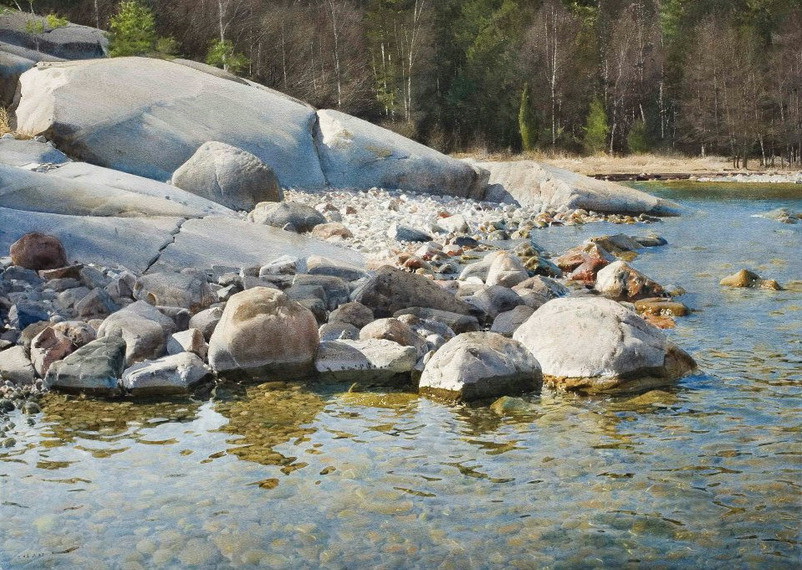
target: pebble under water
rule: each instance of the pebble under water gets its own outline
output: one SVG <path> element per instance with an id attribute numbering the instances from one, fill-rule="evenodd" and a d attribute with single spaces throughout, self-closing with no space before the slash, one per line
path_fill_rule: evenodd
<path id="1" fill-rule="evenodd" d="M 802 210 L 802 188 L 650 184 L 644 188 L 683 202 L 686 215 L 647 227 L 594 224 L 537 231 L 533 239 L 556 254 L 596 234 L 658 231 L 670 245 L 643 251 L 632 265 L 663 284 L 681 285 L 688 293 L 679 299 L 697 311 L 666 332 L 699 361 L 701 372 L 672 388 L 624 397 L 588 398 L 543 392 L 500 414 L 485 406 L 448 406 L 407 393 L 347 392 L 347 386 L 304 386 L 270 378 L 266 384 L 222 390 L 207 401 L 115 402 L 50 395 L 42 401 L 43 412 L 29 417 L 15 411 L 0 423 L 7 447 L 0 448 L 0 568 L 270 567 L 275 568 L 583 568 L 604 567 L 799 568 L 802 551 L 802 399 L 802 277 L 799 261 L 802 224 L 790 225 L 752 216 L 782 206 Z M 724 289 L 717 282 L 744 267 L 784 284 L 785 291 Z"/>

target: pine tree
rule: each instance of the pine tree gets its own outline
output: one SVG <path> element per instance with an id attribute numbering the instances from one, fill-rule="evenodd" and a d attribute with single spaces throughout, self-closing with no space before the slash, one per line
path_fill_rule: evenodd
<path id="1" fill-rule="evenodd" d="M 534 150 L 537 142 L 538 134 L 538 127 L 535 115 L 531 105 L 529 84 L 528 82 L 524 84 L 522 93 L 518 117 L 520 136 L 521 134 L 522 150 L 527 151 Z"/>
<path id="2" fill-rule="evenodd" d="M 586 152 L 593 154 L 604 151 L 607 147 L 607 140 L 610 130 L 606 112 L 602 101 L 597 97 L 591 103 L 587 118 L 585 129 L 584 144 Z"/>
<path id="3" fill-rule="evenodd" d="M 145 55 L 155 51 L 157 39 L 154 16 L 150 10 L 136 1 L 121 2 L 117 13 L 111 18 L 109 26 L 111 31 L 111 36 L 109 53 L 111 57 Z"/>

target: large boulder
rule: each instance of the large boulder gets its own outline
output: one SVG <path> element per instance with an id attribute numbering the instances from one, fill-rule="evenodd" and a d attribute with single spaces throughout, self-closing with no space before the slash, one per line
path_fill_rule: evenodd
<path id="1" fill-rule="evenodd" d="M 539 364 L 530 352 L 519 342 L 492 332 L 473 332 L 456 336 L 441 347 L 427 363 L 420 379 L 420 393 L 450 400 L 472 400 L 507 395 L 514 395 L 534 391 L 540 387 L 542 380 Z"/>
<path id="2" fill-rule="evenodd" d="M 210 339 L 208 355 L 209 363 L 216 372 L 239 370 L 256 372 L 262 370 L 275 370 L 304 371 L 311 367 L 319 344 L 318 325 L 312 312 L 291 299 L 281 291 L 264 287 L 256 287 L 233 295 L 227 303 L 222 316 Z"/>
<path id="3" fill-rule="evenodd" d="M 532 161 L 515 161 L 511 162 L 470 162 L 474 165 L 490 172 L 488 192 L 497 196 L 504 194 L 526 206 L 538 207 L 543 210 L 580 209 L 611 213 L 649 214 L 663 216 L 679 215 L 679 207 L 674 203 L 619 184 L 595 179 L 556 167 Z"/>
<path id="4" fill-rule="evenodd" d="M 318 225 L 326 223 L 326 218 L 311 206 L 294 202 L 283 202 L 279 203 L 269 202 L 258 203 L 253 211 L 249 213 L 248 219 L 255 223 L 280 228 L 284 228 L 294 232 L 301 233 L 309 232 Z"/>
<path id="5" fill-rule="evenodd" d="M 551 300 L 539 309 L 515 331 L 513 338 L 524 344 L 541 364 L 545 384 L 558 389 L 588 393 L 612 393 L 642 391 L 674 383 L 678 379 L 694 370 L 697 365 L 689 355 L 666 338 L 663 333 L 617 302 L 601 297 L 570 297 Z"/>
<path id="6" fill-rule="evenodd" d="M 212 141 L 202 144 L 191 158 L 177 169 L 172 176 L 172 184 L 187 191 L 223 205 L 234 210 L 250 211 L 257 203 L 265 201 L 280 202 L 283 198 L 283 193 L 274 173 L 263 161 L 249 152 L 222 142 Z"/>
<path id="7" fill-rule="evenodd" d="M 100 326 L 97 333 L 98 338 L 113 336 L 123 339 L 126 345 L 125 362 L 126 366 L 145 360 L 157 358 L 163 355 L 166 349 L 166 342 L 169 331 L 158 321 L 139 314 L 134 310 L 126 308 L 112 314 L 105 319 Z"/>
<path id="8" fill-rule="evenodd" d="M 466 163 L 456 160 L 386 129 L 337 111 L 322 110 L 318 112 L 318 145 L 322 167 L 327 179 L 332 186 L 339 188 L 366 188 L 377 187 L 477 198 L 482 198 L 486 181 L 484 172 Z"/>
<path id="9" fill-rule="evenodd" d="M 25 348 L 19 345 L 0 351 L 0 378 L 6 379 L 18 385 L 29 385 L 34 383 L 35 379 L 35 371 L 30 359 L 26 354 Z"/>
<path id="10" fill-rule="evenodd" d="M 159 180 L 166 180 L 205 143 L 213 140 L 229 144 L 253 154 L 273 169 L 282 185 L 310 189 L 326 186 L 311 133 L 317 117 L 313 109 L 279 93 L 226 79 L 183 65 L 163 60 L 140 58 L 115 58 L 76 62 L 41 64 L 20 76 L 21 96 L 17 111 L 18 131 L 29 134 L 43 134 L 70 156 L 96 164 Z"/>
<path id="11" fill-rule="evenodd" d="M 71 392 L 83 392 L 104 395 L 112 394 L 118 392 L 118 381 L 123 371 L 126 344 L 120 337 L 109 336 L 95 340 L 80 348 L 62 360 L 52 363 L 44 379 L 45 387 Z"/>
<path id="12" fill-rule="evenodd" d="M 106 56 L 109 41 L 105 32 L 96 28 L 69 23 L 52 27 L 48 18 L 21 11 L 5 10 L 0 15 L 0 41 L 37 51 L 45 59 L 61 58 L 66 59 L 82 59 L 101 58 Z"/>
<path id="13" fill-rule="evenodd" d="M 375 317 L 380 318 L 392 316 L 397 311 L 413 307 L 422 307 L 466 315 L 470 314 L 474 310 L 472 306 L 456 297 L 427 278 L 421 275 L 410 273 L 388 266 L 383 266 L 377 270 L 375 274 L 354 293 L 353 300 L 363 304 L 373 310 Z"/>

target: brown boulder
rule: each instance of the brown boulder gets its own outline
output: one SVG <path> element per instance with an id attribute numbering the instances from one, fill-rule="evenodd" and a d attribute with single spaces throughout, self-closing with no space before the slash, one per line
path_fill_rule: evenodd
<path id="1" fill-rule="evenodd" d="M 9 247 L 13 265 L 19 266 L 34 270 L 43 270 L 59 268 L 67 265 L 67 259 L 65 250 L 59 239 L 53 236 L 39 233 L 27 233 Z"/>

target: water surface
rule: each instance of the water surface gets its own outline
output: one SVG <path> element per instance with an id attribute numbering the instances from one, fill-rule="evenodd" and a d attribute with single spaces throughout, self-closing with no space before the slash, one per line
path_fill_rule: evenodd
<path id="1" fill-rule="evenodd" d="M 802 464 L 802 291 L 799 258 L 802 224 L 788 225 L 752 216 L 782 206 L 802 210 L 802 189 L 773 187 L 719 187 L 687 184 L 642 186 L 682 202 L 687 214 L 653 225 L 615 226 L 603 223 L 538 231 L 535 241 L 556 253 L 600 233 L 660 233 L 670 245 L 644 251 L 632 264 L 661 283 L 681 286 L 688 292 L 681 299 L 696 311 L 667 333 L 696 358 L 703 370 L 671 389 L 618 398 L 585 398 L 547 393 L 529 396 L 530 407 L 518 414 L 501 417 L 486 407 L 447 406 L 405 393 L 346 393 L 343 386 L 318 387 L 284 384 L 279 377 L 264 385 L 221 391 L 216 398 L 159 403 L 107 402 L 51 396 L 33 420 L 13 413 L 15 446 L 0 450 L 0 567 L 127 568 L 182 567 L 370 568 L 609 567 L 799 568 Z M 780 292 L 723 289 L 718 280 L 745 267 L 789 287 Z"/>

